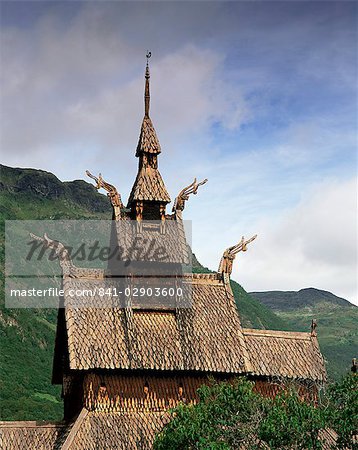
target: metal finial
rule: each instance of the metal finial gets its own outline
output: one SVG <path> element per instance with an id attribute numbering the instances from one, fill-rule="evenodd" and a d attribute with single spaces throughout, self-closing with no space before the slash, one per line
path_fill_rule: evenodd
<path id="1" fill-rule="evenodd" d="M 145 116 L 149 116 L 150 94 L 149 89 L 149 79 L 150 77 L 149 66 L 148 62 L 150 57 L 151 57 L 151 52 L 149 51 L 148 50 L 146 56 L 147 60 L 145 74 L 145 81 L 146 79 L 145 88 Z"/>

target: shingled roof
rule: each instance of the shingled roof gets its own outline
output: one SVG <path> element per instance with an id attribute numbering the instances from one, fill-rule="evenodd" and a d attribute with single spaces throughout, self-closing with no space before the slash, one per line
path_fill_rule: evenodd
<path id="1" fill-rule="evenodd" d="M 248 353 L 249 353 L 252 370 L 252 374 L 261 376 L 278 377 L 283 377 L 293 379 L 307 379 L 320 382 L 326 381 L 326 372 L 323 358 L 318 347 L 317 337 L 310 333 L 247 329 L 243 328 L 243 332 Z"/>
<path id="2" fill-rule="evenodd" d="M 64 298 L 67 347 L 69 369 L 76 370 L 108 369 L 178 371 L 237 374 L 244 373 L 267 377 L 283 377 L 291 379 L 304 379 L 320 382 L 326 381 L 326 373 L 324 363 L 315 334 L 309 333 L 246 329 L 241 327 L 238 310 L 228 280 L 220 274 L 186 274 L 183 279 L 184 285 L 190 286 L 192 297 L 190 307 L 186 308 L 175 307 L 153 308 L 145 303 L 132 305 L 132 313 L 128 316 L 125 308 L 119 306 L 113 298 L 103 304 L 103 299 L 97 294 L 90 298 L 78 299 L 67 294 L 73 289 L 87 290 L 102 286 L 106 287 L 106 276 L 104 271 L 76 268 L 76 273 L 64 275 Z"/>
<path id="3" fill-rule="evenodd" d="M 130 263 L 135 256 L 136 261 L 145 261 L 149 263 L 161 262 L 162 266 L 168 263 L 174 263 L 190 265 L 192 260 L 192 256 L 190 248 L 187 243 L 184 224 L 181 217 L 170 220 L 166 220 L 164 228 L 160 221 L 143 221 L 140 231 L 138 231 L 137 222 L 126 220 L 116 222 L 117 244 L 122 250 L 122 254 L 121 263 L 126 264 Z M 141 247 L 136 253 L 132 251 L 134 245 Z M 157 266 L 156 275 L 161 276 L 162 274 Z M 161 257 L 156 256 L 159 253 Z M 111 260 L 111 267 L 113 265 Z M 123 273 L 116 273 L 119 275 Z"/>
<path id="4" fill-rule="evenodd" d="M 36 422 L 0 422 L 0 449 L 5 450 L 33 450 L 96 450 L 100 449 L 107 450 L 113 449 L 120 450 L 147 450 L 151 449 L 156 436 L 170 419 L 169 412 L 112 412 L 108 413 L 88 410 L 84 407 L 74 423 L 69 425 L 54 423 L 40 425 Z M 331 450 L 336 448 L 337 434 L 331 429 L 320 430 L 319 436 L 323 450 Z M 240 450 L 251 448 L 252 441 L 249 445 L 241 444 Z M 270 450 L 268 446 L 261 447 Z"/>
<path id="5" fill-rule="evenodd" d="M 161 149 L 159 141 L 155 130 L 152 122 L 149 116 L 145 115 L 142 122 L 141 129 L 136 151 L 136 156 L 139 157 L 142 153 L 146 153 L 157 154 L 161 153 Z"/>
<path id="6" fill-rule="evenodd" d="M 86 450 L 109 449 L 127 450 L 150 449 L 158 432 L 162 430 L 164 424 L 168 422 L 169 412 L 157 412 L 109 413 L 90 411 L 83 409 L 75 423 L 71 431 L 63 445 L 61 450 Z"/>
<path id="7" fill-rule="evenodd" d="M 234 298 L 230 288 L 217 274 L 194 274 L 187 277 L 185 282 L 191 285 L 192 292 L 192 307 L 166 311 L 148 311 L 134 308 L 130 324 L 127 320 L 124 308 L 109 307 L 88 307 L 89 303 L 81 305 L 77 298 L 73 307 L 74 298 L 67 294 L 72 289 L 89 289 L 93 283 L 85 274 L 83 278 L 64 277 L 66 327 L 68 336 L 69 369 L 80 369 L 144 369 L 174 371 L 202 371 L 209 372 L 242 373 L 251 371 L 249 359 Z M 101 298 L 92 298 L 95 306 L 101 305 Z"/>
<path id="8" fill-rule="evenodd" d="M 154 201 L 166 203 L 169 203 L 171 200 L 164 183 L 160 173 L 158 169 L 148 166 L 139 168 L 139 170 L 133 186 L 128 200 L 128 204 L 130 204 L 134 201 Z"/>
<path id="9" fill-rule="evenodd" d="M 69 425 L 62 422 L 46 422 L 26 421 L 8 422 L 4 421 L 0 423 L 0 448 L 3 450 L 26 449 L 47 450 L 59 450 L 62 446 L 70 429 Z"/>

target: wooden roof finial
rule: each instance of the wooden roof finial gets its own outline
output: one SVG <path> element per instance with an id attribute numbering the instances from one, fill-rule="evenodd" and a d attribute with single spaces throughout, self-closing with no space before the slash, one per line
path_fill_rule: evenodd
<path id="1" fill-rule="evenodd" d="M 236 254 L 242 251 L 244 252 L 247 251 L 247 245 L 257 238 L 257 234 L 246 240 L 243 235 L 241 241 L 237 244 L 225 250 L 221 259 L 218 271 L 220 273 L 231 275 L 232 271 L 233 262 L 236 256 Z"/>
<path id="2" fill-rule="evenodd" d="M 311 323 L 311 336 L 317 336 L 317 320 L 315 319 L 313 319 Z"/>
<path id="3" fill-rule="evenodd" d="M 188 200 L 190 195 L 192 194 L 196 195 L 199 187 L 205 184 L 208 180 L 206 179 L 198 183 L 196 178 L 194 178 L 194 182 L 182 189 L 178 195 L 175 199 L 174 204 L 172 210 L 174 212 L 178 210 L 183 212 L 185 205 L 185 201 L 187 201 Z"/>
<path id="4" fill-rule="evenodd" d="M 97 177 L 93 175 L 86 169 L 86 174 L 89 178 L 93 179 L 96 183 L 96 189 L 98 190 L 102 188 L 107 191 L 107 195 L 110 200 L 115 212 L 116 219 L 120 217 L 125 215 L 124 212 L 125 209 L 121 199 L 121 197 L 116 188 L 116 187 L 104 181 L 101 174 Z"/>
<path id="5" fill-rule="evenodd" d="M 147 63 L 146 62 L 145 81 L 145 116 L 149 116 L 150 98 L 149 81 L 150 77 L 149 64 L 149 58 L 151 57 L 151 53 L 149 50 L 146 55 Z"/>

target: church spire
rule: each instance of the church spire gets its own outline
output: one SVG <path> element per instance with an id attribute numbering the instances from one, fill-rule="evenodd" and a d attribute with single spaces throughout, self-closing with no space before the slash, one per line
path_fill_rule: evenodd
<path id="1" fill-rule="evenodd" d="M 147 52 L 146 56 L 147 60 L 146 66 L 145 77 L 145 98 L 144 96 L 145 104 L 145 116 L 148 117 L 149 117 L 150 97 L 149 81 L 150 77 L 149 64 L 149 59 L 151 56 L 151 52 Z"/>
<path id="2" fill-rule="evenodd" d="M 150 80 L 149 59 L 151 56 L 151 51 L 146 53 L 147 62 L 145 72 L 145 82 L 144 103 L 145 109 L 139 138 L 136 150 L 136 155 L 139 159 L 138 173 L 128 200 L 128 208 L 130 208 L 132 217 L 138 220 L 146 219 L 155 220 L 165 220 L 165 205 L 170 202 L 170 198 L 158 169 L 158 163 L 157 158 L 161 151 L 160 144 L 152 122 L 149 116 L 150 99 L 149 78 Z"/>
<path id="3" fill-rule="evenodd" d="M 142 124 L 138 143 L 136 151 L 136 156 L 140 158 L 141 156 L 146 155 L 158 155 L 161 151 L 160 144 L 157 136 L 152 122 L 149 116 L 150 99 L 149 78 L 150 80 L 149 63 L 149 59 L 151 56 L 151 52 L 147 52 L 146 56 L 147 60 L 146 68 L 145 73 L 145 91 L 144 96 L 145 112 Z M 150 159 L 154 160 L 152 162 L 148 160 L 150 165 L 156 166 L 156 157 Z"/>

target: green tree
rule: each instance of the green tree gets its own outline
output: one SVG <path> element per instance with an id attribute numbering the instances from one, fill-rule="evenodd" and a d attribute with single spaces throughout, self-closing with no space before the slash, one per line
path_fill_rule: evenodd
<path id="1" fill-rule="evenodd" d="M 273 450 L 294 449 L 322 449 L 322 443 L 319 439 L 319 434 L 320 430 L 325 428 L 325 423 L 326 417 L 322 409 L 309 402 L 302 399 L 294 388 L 290 388 L 283 391 L 272 400 L 265 416 L 261 422 L 258 432 L 259 437 Z"/>
<path id="2" fill-rule="evenodd" d="M 225 383 L 214 383 L 210 386 L 202 386 L 198 391 L 200 402 L 196 405 L 180 405 L 172 411 L 172 419 L 161 434 L 157 438 L 154 446 L 154 450 L 180 450 L 187 449 L 210 450 L 225 450 L 233 448 L 237 448 L 255 434 L 260 420 L 265 413 L 267 401 L 253 391 L 253 383 L 239 377 L 233 384 Z"/>
<path id="3" fill-rule="evenodd" d="M 338 435 L 337 444 L 339 448 L 344 448 L 358 450 L 358 441 L 354 442 L 354 437 L 358 435 L 358 374 L 354 373 L 350 373 L 339 382 L 334 383 L 328 390 L 328 399 L 329 403 L 328 412 L 328 417 L 327 421 L 330 427 L 334 429 Z"/>
<path id="4" fill-rule="evenodd" d="M 253 383 L 242 377 L 236 380 L 233 384 L 227 383 L 214 384 L 202 387 L 198 390 L 200 402 L 196 405 L 180 405 L 172 411 L 172 419 L 155 441 L 154 449 L 159 450 L 179 449 L 222 450 L 244 448 L 249 450 L 264 449 L 321 449 L 321 443 L 318 438 L 320 429 L 325 427 L 325 415 L 322 409 L 316 407 L 312 404 L 304 402 L 294 388 L 287 389 L 273 399 L 268 399 L 253 391 Z"/>

